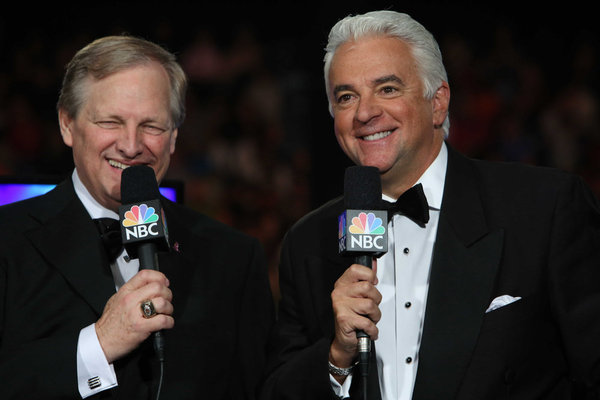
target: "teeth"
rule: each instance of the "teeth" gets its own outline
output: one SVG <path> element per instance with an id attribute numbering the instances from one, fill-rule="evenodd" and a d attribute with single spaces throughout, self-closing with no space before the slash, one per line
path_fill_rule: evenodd
<path id="1" fill-rule="evenodd" d="M 379 132 L 375 134 L 362 137 L 362 139 L 368 141 L 372 141 L 376 140 L 381 139 L 388 136 L 393 132 L 391 131 L 386 131 L 382 132 Z"/>
<path id="2" fill-rule="evenodd" d="M 124 169 L 128 168 L 129 166 L 118 162 L 113 160 L 110 160 L 108 161 L 110 165 L 117 168 Z"/>

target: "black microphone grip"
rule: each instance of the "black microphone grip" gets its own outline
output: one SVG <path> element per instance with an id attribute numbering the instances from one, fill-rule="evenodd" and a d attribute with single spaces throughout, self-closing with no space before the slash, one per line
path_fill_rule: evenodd
<path id="1" fill-rule="evenodd" d="M 368 376 L 368 369 L 369 357 L 371 349 L 371 340 L 368 334 L 361 330 L 356 330 L 356 336 L 358 340 L 358 364 L 361 366 L 360 371 L 362 377 L 365 378 Z M 361 255 L 357 255 L 355 258 L 355 264 L 363 265 L 369 268 L 372 268 L 372 255 L 368 254 Z"/>
<path id="2" fill-rule="evenodd" d="M 139 246 L 138 253 L 140 268 L 145 269 L 159 270 L 158 263 L 157 252 L 155 243 L 144 243 Z M 162 331 L 157 331 L 153 333 L 153 347 L 158 359 L 161 363 L 165 361 L 165 339 Z"/>
<path id="3" fill-rule="evenodd" d="M 144 243 L 139 246 L 138 253 L 140 268 L 145 269 L 159 270 L 158 263 L 156 244 L 151 242 L 152 243 Z M 161 330 L 153 333 L 153 346 L 158 359 L 162 362 L 165 360 L 165 340 Z"/>
<path id="4" fill-rule="evenodd" d="M 151 242 L 141 244 L 138 249 L 138 254 L 139 258 L 140 268 L 145 269 L 159 270 L 158 265 L 156 244 Z"/>

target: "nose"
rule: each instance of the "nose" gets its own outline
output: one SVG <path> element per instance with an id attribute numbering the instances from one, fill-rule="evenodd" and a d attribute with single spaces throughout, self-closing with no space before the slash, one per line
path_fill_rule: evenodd
<path id="1" fill-rule="evenodd" d="M 355 114 L 355 120 L 364 124 L 368 123 L 368 122 L 382 114 L 382 109 L 377 100 L 372 97 L 374 96 L 361 96 L 361 98 L 359 99 Z"/>
<path id="2" fill-rule="evenodd" d="M 143 151 L 142 133 L 137 131 L 137 127 L 133 126 L 125 126 L 119 135 L 117 139 L 116 144 L 117 149 L 122 156 L 129 159 L 133 159 L 142 153 Z"/>

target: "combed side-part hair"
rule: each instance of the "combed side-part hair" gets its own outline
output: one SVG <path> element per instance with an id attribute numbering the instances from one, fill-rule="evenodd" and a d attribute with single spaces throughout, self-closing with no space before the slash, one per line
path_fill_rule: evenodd
<path id="1" fill-rule="evenodd" d="M 425 98 L 431 100 L 442 83 L 448 81 L 446 70 L 444 66 L 439 45 L 431 33 L 422 25 L 407 14 L 385 10 L 369 12 L 361 15 L 349 16 L 337 22 L 330 31 L 324 57 L 324 74 L 326 90 L 329 103 L 330 112 L 332 112 L 331 97 L 329 85 L 329 73 L 333 57 L 338 47 L 349 41 L 354 41 L 367 37 L 378 36 L 395 37 L 409 45 L 416 62 L 423 85 Z M 450 123 L 447 115 L 442 126 L 445 136 L 448 136 Z"/>
<path id="2" fill-rule="evenodd" d="M 147 40 L 127 35 L 117 35 L 104 37 L 96 40 L 81 49 L 67 65 L 58 102 L 57 109 L 62 109 L 72 118 L 76 118 L 86 100 L 86 90 L 87 84 L 90 80 L 99 80 L 125 69 L 152 62 L 156 62 L 163 66 L 169 77 L 170 87 L 170 110 L 172 129 L 178 128 L 185 118 L 185 99 L 187 87 L 187 79 L 183 70 L 176 60 L 175 56 L 160 46 Z"/>

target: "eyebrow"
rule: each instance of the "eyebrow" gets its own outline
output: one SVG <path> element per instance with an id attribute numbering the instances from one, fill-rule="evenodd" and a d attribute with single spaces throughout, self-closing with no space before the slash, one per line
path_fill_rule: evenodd
<path id="1" fill-rule="evenodd" d="M 372 82 L 375 85 L 380 85 L 386 83 L 393 82 L 405 87 L 404 81 L 395 75 L 391 74 L 374 79 Z M 341 84 L 343 85 L 338 85 L 334 87 L 333 93 L 334 97 L 340 92 L 350 90 L 351 92 L 354 88 L 353 85 L 347 84 Z"/>
<path id="2" fill-rule="evenodd" d="M 373 82 L 377 85 L 390 82 L 394 82 L 404 86 L 404 82 L 400 78 L 393 74 L 385 76 L 375 79 Z"/>

